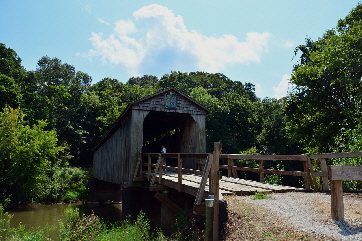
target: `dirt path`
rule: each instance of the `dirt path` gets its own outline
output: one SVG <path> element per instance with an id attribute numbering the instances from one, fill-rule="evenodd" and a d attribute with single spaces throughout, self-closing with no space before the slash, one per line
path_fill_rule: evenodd
<path id="1" fill-rule="evenodd" d="M 345 222 L 336 222 L 330 218 L 330 198 L 329 194 L 321 193 L 284 193 L 282 194 L 273 194 L 264 199 L 256 200 L 252 200 L 250 196 L 233 196 L 225 197 L 228 203 L 229 219 L 227 226 L 227 240 L 362 240 L 362 194 L 347 194 L 344 196 L 345 208 Z"/>

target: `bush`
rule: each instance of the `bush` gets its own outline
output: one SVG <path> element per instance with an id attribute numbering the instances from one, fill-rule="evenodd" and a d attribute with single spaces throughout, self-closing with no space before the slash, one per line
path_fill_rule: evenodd
<path id="1" fill-rule="evenodd" d="M 139 240 L 147 241 L 156 240 L 166 240 L 162 232 L 158 231 L 156 234 L 151 232 L 150 222 L 142 211 L 138 215 L 136 222 L 133 223 L 128 219 L 112 225 L 106 225 L 100 218 L 93 214 L 79 216 L 79 209 L 74 209 L 68 208 L 66 211 L 66 220 L 64 223 L 60 222 L 60 239 L 65 241 L 92 240 L 99 240 L 116 241 L 120 240 L 124 241 Z"/>
<path id="2" fill-rule="evenodd" d="M 64 152 L 65 148 L 58 146 L 56 133 L 53 131 L 45 131 L 46 122 L 40 121 L 35 125 L 29 127 L 24 120 L 24 114 L 18 109 L 13 109 L 9 107 L 0 112 L 0 169 L 2 173 L 0 176 L 0 202 L 10 196 L 14 202 L 36 202 L 45 198 L 48 194 L 49 186 L 51 183 L 51 177 L 53 172 L 60 164 L 58 160 L 60 155 Z"/>
<path id="3" fill-rule="evenodd" d="M 74 167 L 63 167 L 58 169 L 54 172 L 53 179 L 53 183 L 51 187 L 51 191 L 49 196 L 50 200 L 55 201 L 63 201 L 68 202 L 80 200 L 84 201 L 88 197 L 89 187 L 89 183 L 90 179 L 88 171 L 84 170 Z"/>

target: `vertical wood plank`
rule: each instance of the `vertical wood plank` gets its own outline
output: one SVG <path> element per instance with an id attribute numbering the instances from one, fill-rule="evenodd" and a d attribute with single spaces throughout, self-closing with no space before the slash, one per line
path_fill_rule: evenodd
<path id="1" fill-rule="evenodd" d="M 233 166 L 232 162 L 233 162 L 231 158 L 228 158 L 228 177 L 231 177 L 232 171 L 232 166 Z"/>
<path id="2" fill-rule="evenodd" d="M 200 205 L 203 197 L 206 184 L 209 174 L 210 171 L 213 164 L 213 155 L 211 154 L 210 153 L 207 159 L 206 165 L 204 170 L 202 176 L 199 188 L 197 192 L 196 197 L 194 204 L 196 205 Z"/>
<path id="3" fill-rule="evenodd" d="M 331 180 L 331 213 L 332 219 L 339 221 L 344 221 L 344 210 L 343 195 L 342 180 Z"/>
<path id="4" fill-rule="evenodd" d="M 261 171 L 259 174 L 259 178 L 260 182 L 264 182 L 264 172 Z M 264 161 L 263 160 L 259 160 L 259 167 L 260 169 L 264 169 Z"/>
<path id="5" fill-rule="evenodd" d="M 310 177 L 310 188 L 309 186 L 310 190 L 312 185 L 314 189 L 316 189 L 318 185 L 317 186 L 316 178 L 312 175 L 313 171 L 313 166 L 312 168 L 311 160 L 309 156 L 307 156 L 308 173 L 308 175 L 309 179 Z"/>
<path id="6" fill-rule="evenodd" d="M 159 164 L 160 162 L 159 167 L 159 179 L 158 183 L 161 184 L 163 184 L 162 179 L 164 165 L 163 164 L 163 159 L 161 154 L 159 157 Z"/>
<path id="7" fill-rule="evenodd" d="M 141 152 L 139 155 L 140 164 L 139 162 L 139 177 L 142 177 L 142 173 L 143 169 L 142 171 L 143 167 L 143 158 Z"/>
<path id="8" fill-rule="evenodd" d="M 221 143 L 219 142 L 215 142 L 214 144 L 213 167 L 213 171 L 214 191 L 214 212 L 213 233 L 213 239 L 214 241 L 218 241 L 219 239 L 219 157 L 221 149 Z"/>
<path id="9" fill-rule="evenodd" d="M 182 190 L 182 159 L 179 153 L 178 156 L 178 191 L 181 192 Z"/>
<path id="10" fill-rule="evenodd" d="M 328 191 L 329 189 L 328 181 L 328 177 L 327 176 L 323 176 L 325 177 L 322 177 L 322 187 L 323 191 Z M 326 159 L 325 158 L 321 158 L 320 161 L 320 167 L 322 172 L 324 171 L 328 172 L 326 161 Z"/>
<path id="11" fill-rule="evenodd" d="M 150 180 L 151 174 L 151 156 L 152 155 L 148 154 L 148 180 Z"/>
<path id="12" fill-rule="evenodd" d="M 308 173 L 306 174 L 308 175 L 304 176 L 304 187 L 306 190 L 310 190 L 310 175 L 308 163 L 309 162 L 305 161 L 303 163 L 303 168 L 304 172 Z"/>

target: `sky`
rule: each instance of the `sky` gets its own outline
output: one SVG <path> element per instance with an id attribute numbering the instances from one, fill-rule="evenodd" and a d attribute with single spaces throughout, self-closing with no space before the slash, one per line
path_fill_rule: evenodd
<path id="1" fill-rule="evenodd" d="M 35 70 L 41 57 L 46 56 L 59 59 L 63 62 L 74 66 L 76 70 L 89 74 L 93 84 L 107 77 L 114 78 L 124 83 L 131 77 L 150 75 L 161 77 L 174 71 L 188 72 L 201 71 L 212 73 L 222 73 L 234 81 L 249 82 L 255 85 L 256 95 L 261 98 L 282 98 L 292 89 L 289 80 L 294 66 L 299 58 L 293 54 L 297 46 L 305 43 L 306 37 L 316 41 L 328 30 L 335 27 L 339 19 L 343 19 L 358 4 L 359 0 L 183 0 L 153 1 L 139 0 L 135 1 L 125 0 L 0 0 L 0 42 L 15 50 L 22 60 L 22 65 L 28 70 Z"/>

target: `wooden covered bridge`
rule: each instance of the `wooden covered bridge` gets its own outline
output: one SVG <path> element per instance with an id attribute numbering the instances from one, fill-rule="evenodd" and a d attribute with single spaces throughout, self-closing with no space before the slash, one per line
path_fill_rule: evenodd
<path id="1" fill-rule="evenodd" d="M 300 176 L 304 178 L 306 190 L 310 188 L 310 164 L 308 156 L 268 156 L 221 154 L 222 147 L 220 142 L 216 142 L 213 153 L 206 153 L 206 141 L 205 120 L 208 110 L 194 100 L 175 89 L 169 88 L 131 103 L 94 150 L 93 169 L 93 201 L 99 201 L 112 198 L 104 197 L 105 189 L 118 191 L 123 204 L 123 212 L 128 213 L 137 212 L 148 207 L 150 212 L 161 212 L 165 221 L 172 219 L 172 214 L 184 210 L 200 214 L 204 211 L 204 201 L 210 194 L 214 195 L 215 208 L 224 194 L 235 194 L 239 195 L 244 193 L 294 191 L 300 189 L 293 187 L 265 184 L 263 180 L 265 173 Z M 264 169 L 264 160 L 281 160 L 302 161 L 304 170 L 296 171 L 285 171 Z M 259 161 L 259 168 L 237 167 L 233 164 L 233 159 L 253 159 Z M 246 180 L 238 178 L 237 171 L 250 171 L 259 173 L 260 182 Z M 162 144 L 167 147 L 167 154 L 160 154 Z M 162 165 L 162 157 L 167 157 L 167 166 Z M 221 177 L 223 168 L 228 177 Z M 220 165 L 220 159 L 225 164 Z"/>

